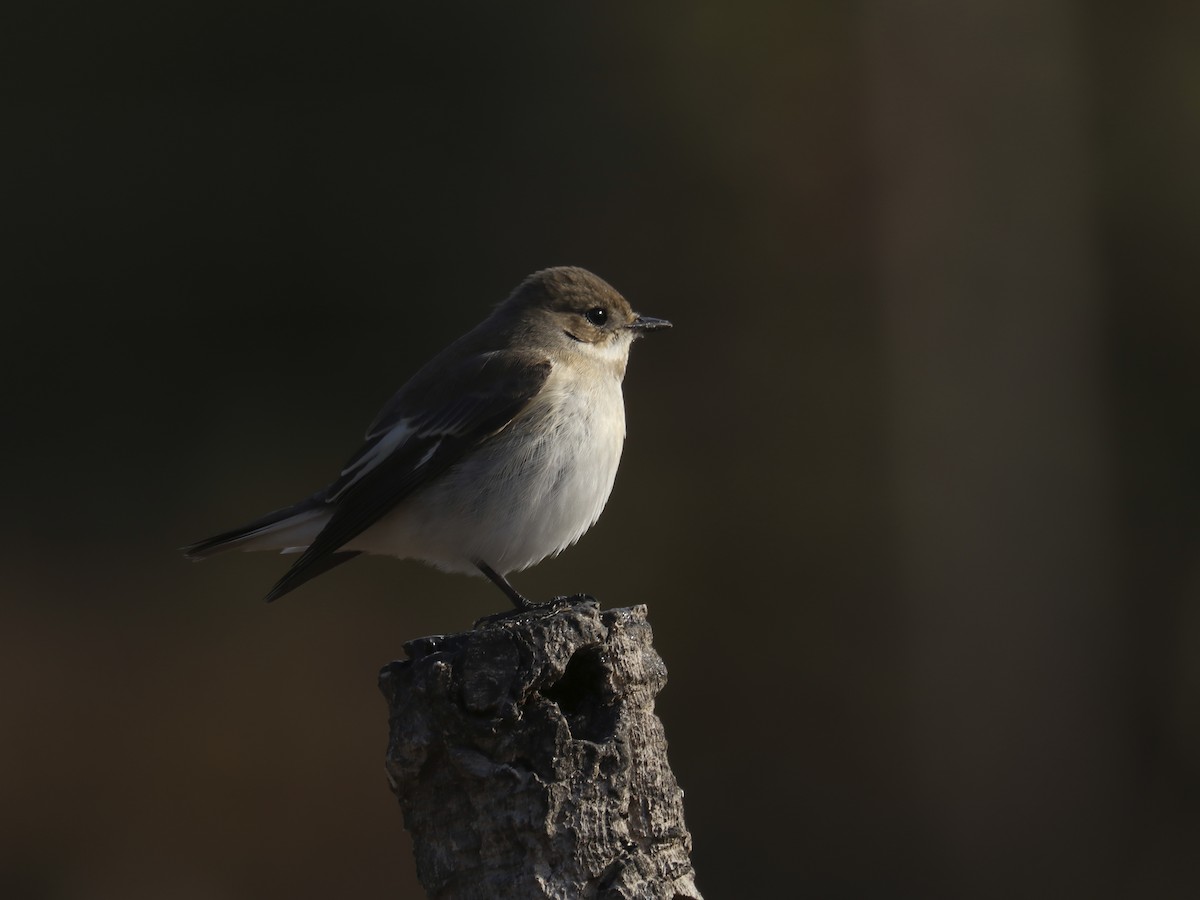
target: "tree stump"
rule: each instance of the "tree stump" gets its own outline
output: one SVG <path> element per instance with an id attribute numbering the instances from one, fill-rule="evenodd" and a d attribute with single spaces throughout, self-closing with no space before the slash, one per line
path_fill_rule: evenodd
<path id="1" fill-rule="evenodd" d="M 379 684 L 389 703 L 389 740 L 386 769 L 414 841 L 418 877 L 430 897 L 448 900 L 513 898 L 700 899 L 690 861 L 691 838 L 684 824 L 682 794 L 667 762 L 664 729 L 653 711 L 654 698 L 666 682 L 666 668 L 654 649 L 645 605 L 602 612 L 593 599 L 575 598 L 562 604 L 481 620 L 472 632 L 415 639 L 404 646 L 408 659 L 384 667 Z"/>

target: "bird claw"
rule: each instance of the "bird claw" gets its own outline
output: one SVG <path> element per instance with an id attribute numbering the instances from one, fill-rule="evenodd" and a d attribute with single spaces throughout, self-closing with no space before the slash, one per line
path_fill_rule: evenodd
<path id="1" fill-rule="evenodd" d="M 477 629 L 507 621 L 518 620 L 522 617 L 538 615 L 555 612 L 561 609 L 580 604 L 590 604 L 598 606 L 598 601 L 592 595 L 580 593 L 572 595 L 557 596 L 548 601 L 541 603 L 531 603 L 527 608 L 508 610 L 480 618 L 475 621 L 473 628 Z"/>
<path id="2" fill-rule="evenodd" d="M 547 607 L 560 608 L 566 606 L 584 603 L 598 604 L 597 600 L 594 596 L 584 593 L 580 593 L 572 595 L 564 595 L 555 597 L 541 606 Z"/>

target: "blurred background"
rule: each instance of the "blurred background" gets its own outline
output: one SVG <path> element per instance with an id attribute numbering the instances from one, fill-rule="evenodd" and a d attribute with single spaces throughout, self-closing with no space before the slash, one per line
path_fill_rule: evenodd
<path id="1" fill-rule="evenodd" d="M 1185 3 L 1091 4 L 1045 1 L 333 4 L 49 1 L 6 6 L 1 32 L 4 351 L 0 356 L 6 515 L 0 536 L 0 897 L 17 898 L 419 897 L 409 842 L 382 770 L 387 715 L 374 678 L 410 637 L 462 629 L 505 604 L 492 585 L 390 560 L 358 560 L 268 607 L 259 599 L 286 567 L 278 556 L 239 554 L 192 566 L 175 548 L 302 497 L 332 478 L 381 404 L 435 351 L 474 324 L 528 272 L 555 263 L 588 266 L 676 329 L 637 345 L 626 384 L 630 438 L 607 514 L 578 547 L 514 579 L 532 597 L 587 590 L 609 606 L 647 603 L 671 680 L 659 699 L 706 897 L 1176 898 L 1200 893 L 1200 289 L 1200 6 Z"/>

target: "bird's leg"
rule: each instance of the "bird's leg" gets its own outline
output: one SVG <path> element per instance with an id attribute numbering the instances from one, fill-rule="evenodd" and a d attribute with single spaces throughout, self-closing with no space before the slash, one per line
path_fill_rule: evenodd
<path id="1" fill-rule="evenodd" d="M 484 562 L 478 560 L 474 562 L 478 570 L 506 594 L 516 609 L 484 617 L 476 621 L 474 627 L 489 626 L 535 610 L 553 611 L 582 602 L 589 602 L 598 606 L 594 598 L 583 594 L 564 597 L 557 597 L 543 604 L 535 604 L 521 594 L 501 575 Z"/>
<path id="2" fill-rule="evenodd" d="M 517 610 L 522 611 L 532 609 L 535 605 L 520 593 L 501 575 L 484 562 L 478 560 L 474 563 L 480 572 L 484 575 L 505 593 Z"/>

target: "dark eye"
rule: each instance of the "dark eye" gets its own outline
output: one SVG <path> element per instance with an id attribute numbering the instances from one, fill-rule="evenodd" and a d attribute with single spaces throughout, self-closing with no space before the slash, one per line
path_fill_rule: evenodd
<path id="1" fill-rule="evenodd" d="M 593 325 L 597 327 L 601 327 L 608 321 L 608 314 L 607 310 L 601 307 L 597 307 L 590 310 L 585 314 L 585 318 Z"/>

